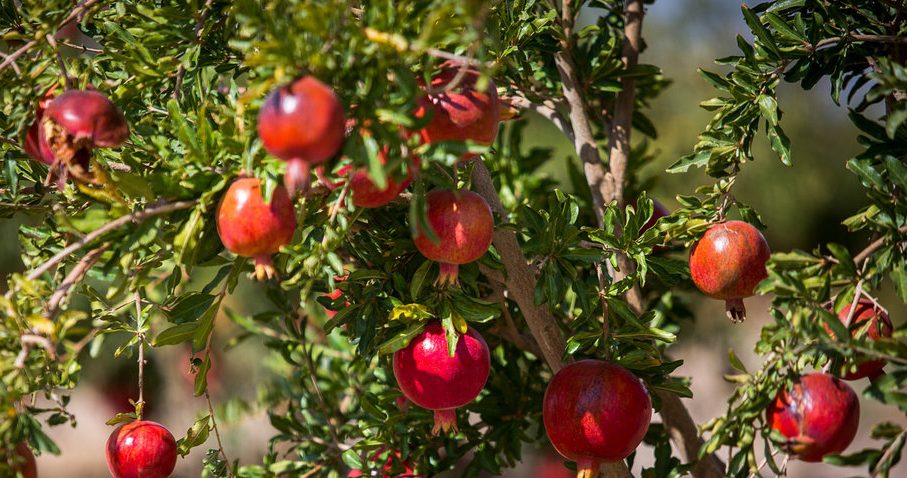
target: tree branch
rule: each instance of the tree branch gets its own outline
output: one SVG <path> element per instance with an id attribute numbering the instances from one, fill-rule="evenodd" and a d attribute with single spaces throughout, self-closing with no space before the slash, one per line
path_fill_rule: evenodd
<path id="1" fill-rule="evenodd" d="M 171 203 L 167 203 L 123 216 L 89 233 L 85 236 L 62 250 L 46 262 L 28 274 L 27 280 L 35 280 L 66 257 L 73 253 L 107 233 L 131 222 L 138 224 L 149 218 L 192 207 L 198 203 L 195 199 L 190 201 L 180 201 Z"/>
<path id="2" fill-rule="evenodd" d="M 29 51 L 38 44 L 38 39 L 32 39 L 14 52 L 6 56 L 4 60 L 0 65 L 0 70 L 13 63 L 21 56 Z M 86 0 L 75 7 L 58 26 L 58 30 L 71 21 L 77 18 L 91 7 L 99 1 L 97 0 Z"/>
<path id="3" fill-rule="evenodd" d="M 885 245 L 886 238 L 884 237 L 878 239 L 870 244 L 863 250 L 854 257 L 854 262 L 858 265 L 869 258 L 872 254 Z M 898 232 L 903 234 L 907 232 L 907 226 L 903 226 L 898 229 Z"/>
<path id="4" fill-rule="evenodd" d="M 843 41 L 862 42 L 889 43 L 894 44 L 907 44 L 907 37 L 903 36 L 885 35 L 857 34 L 848 34 L 846 35 L 827 38 L 820 41 L 813 45 L 808 45 L 809 51 L 814 51 L 829 45 L 839 43 Z"/>
<path id="5" fill-rule="evenodd" d="M 61 305 L 69 294 L 70 290 L 80 281 L 85 274 L 100 258 L 103 253 L 109 248 L 110 244 L 106 243 L 91 251 L 80 260 L 55 291 L 48 301 L 45 316 L 50 320 L 54 320 L 59 312 Z"/>

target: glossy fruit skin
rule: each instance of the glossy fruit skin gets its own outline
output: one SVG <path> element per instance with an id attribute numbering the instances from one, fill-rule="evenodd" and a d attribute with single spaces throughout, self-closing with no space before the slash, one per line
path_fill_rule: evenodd
<path id="1" fill-rule="evenodd" d="M 129 128 L 122 111 L 103 94 L 93 90 L 68 90 L 49 103 L 45 112 L 45 117 L 62 127 L 72 136 L 77 139 L 89 139 L 92 147 L 117 147 L 128 139 L 129 133 Z"/>
<path id="2" fill-rule="evenodd" d="M 286 186 L 292 195 L 297 190 L 304 190 L 307 184 L 310 167 L 323 162 L 337 154 L 343 144 L 345 131 L 344 111 L 341 102 L 332 89 L 314 77 L 305 76 L 288 85 L 276 88 L 267 97 L 258 115 L 258 133 L 266 150 L 273 155 L 289 163 L 285 179 Z"/>
<path id="3" fill-rule="evenodd" d="M 275 188 L 270 203 L 266 203 L 262 197 L 260 183 L 257 178 L 240 178 L 233 182 L 221 200 L 217 213 L 217 229 L 222 242 L 227 249 L 240 256 L 256 258 L 256 265 L 267 269 L 271 263 L 270 256 L 279 251 L 280 247 L 290 243 L 297 224 L 294 207 L 285 188 L 279 185 Z M 273 273 L 273 269 L 264 273 Z"/>
<path id="4" fill-rule="evenodd" d="M 549 383 L 543 401 L 543 421 L 549 438 L 557 451 L 566 458 L 576 462 L 581 476 L 595 476 L 601 464 L 621 460 L 630 455 L 639 445 L 648 429 L 652 413 L 652 403 L 648 392 L 643 382 L 628 370 L 618 365 L 598 360 L 582 360 L 568 365 L 561 369 Z"/>
<path id="5" fill-rule="evenodd" d="M 843 452 L 855 437 L 859 424 L 860 408 L 858 398 L 850 386 L 837 378 L 823 373 L 810 373 L 800 377 L 793 387 L 792 391 L 781 390 L 766 411 L 767 425 L 788 438 L 788 451 L 802 460 L 809 462 L 819 462 L 825 455 Z"/>
<path id="6" fill-rule="evenodd" d="M 853 337 L 861 337 L 865 340 L 876 341 L 883 337 L 888 338 L 893 335 L 893 325 L 887 313 L 880 309 L 870 300 L 862 297 L 857 304 L 851 327 Z M 865 358 L 857 360 L 857 371 L 843 373 L 841 377 L 845 380 L 852 381 L 868 377 L 871 381 L 884 374 L 883 370 L 887 362 L 883 359 L 874 360 Z M 848 304 L 838 314 L 839 320 L 846 325 L 852 304 Z M 834 335 L 826 323 L 825 328 L 830 335 Z"/>
<path id="7" fill-rule="evenodd" d="M 158 423 L 147 421 L 135 421 L 121 426 L 114 430 L 107 441 L 107 457 L 108 467 L 114 478 L 166 478 L 170 476 L 175 466 L 177 454 L 175 439 L 167 429 Z"/>
<path id="8" fill-rule="evenodd" d="M 441 430 L 456 429 L 456 408 L 464 406 L 474 400 L 484 387 L 490 372 L 490 352 L 484 339 L 476 330 L 470 327 L 465 334 L 460 335 L 453 358 L 448 353 L 448 342 L 440 321 L 430 321 L 420 334 L 413 339 L 408 346 L 396 352 L 393 359 L 394 374 L 402 392 L 407 398 L 420 407 L 435 411 L 435 426 L 432 432 L 436 434 Z"/>
<path id="9" fill-rule="evenodd" d="M 415 473 L 412 464 L 409 460 L 401 460 L 401 456 L 400 452 L 394 452 L 389 455 L 380 475 L 377 475 L 383 478 L 420 478 Z M 346 477 L 351 478 L 358 478 L 364 476 L 373 476 L 375 475 L 365 474 L 368 470 L 351 470 Z M 382 454 L 385 450 L 380 450 L 370 457 L 370 462 L 379 462 Z M 398 471 L 392 474 L 395 463 L 399 463 L 403 470 L 402 472 Z M 399 470 L 399 465 L 396 470 Z"/>
<path id="10" fill-rule="evenodd" d="M 36 461 L 32 452 L 26 442 L 19 442 L 16 446 L 15 450 L 19 460 L 14 470 L 18 472 L 23 478 L 38 478 Z M 6 451 L 1 449 L 0 449 L 0 451 Z"/>
<path id="11" fill-rule="evenodd" d="M 697 288 L 709 297 L 726 301 L 729 314 L 734 322 L 742 321 L 745 317 L 742 299 L 753 295 L 755 286 L 767 277 L 766 264 L 771 252 L 767 242 L 758 229 L 743 221 L 729 221 L 713 225 L 692 248 L 689 261 L 691 276 Z"/>
<path id="12" fill-rule="evenodd" d="M 411 182 L 411 176 L 400 181 L 392 177 L 386 177 L 386 184 L 384 189 L 380 189 L 371 179 L 366 169 L 357 169 L 350 176 L 350 182 L 352 201 L 355 206 L 363 208 L 377 208 L 382 207 L 388 204 L 398 197 L 401 192 L 406 189 Z"/>
<path id="13" fill-rule="evenodd" d="M 497 134 L 500 118 L 500 107 L 496 87 L 490 79 L 487 89 L 483 91 L 476 90 L 476 83 L 480 76 L 479 71 L 471 67 L 466 67 L 462 78 L 457 86 L 449 91 L 424 95 L 419 101 L 415 114 L 418 119 L 430 114 L 430 122 L 419 132 L 422 142 L 433 143 L 448 141 L 470 141 L 484 145 L 491 145 Z M 430 87 L 434 90 L 440 90 L 453 81 L 460 71 L 462 65 L 453 61 L 447 61 L 440 66 L 440 71 L 432 77 Z M 475 154 L 466 154 L 463 159 L 476 156 Z"/>
<path id="14" fill-rule="evenodd" d="M 490 206 L 481 196 L 473 192 L 464 190 L 454 191 L 443 189 L 430 191 L 426 196 L 428 222 L 440 242 L 434 243 L 420 231 L 414 237 L 414 244 L 421 254 L 431 260 L 441 263 L 440 284 L 452 284 L 457 282 L 457 266 L 477 260 L 486 252 L 492 241 L 494 222 Z"/>

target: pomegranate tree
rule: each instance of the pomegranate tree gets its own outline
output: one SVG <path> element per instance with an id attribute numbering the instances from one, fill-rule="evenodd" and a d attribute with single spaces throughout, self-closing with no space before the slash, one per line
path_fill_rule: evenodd
<path id="1" fill-rule="evenodd" d="M 262 197 L 260 182 L 257 178 L 240 178 L 233 182 L 223 197 L 217 211 L 217 226 L 220 239 L 226 248 L 237 255 L 254 258 L 255 264 L 255 275 L 258 280 L 272 279 L 277 274 L 272 264 L 271 255 L 279 251 L 280 247 L 290 243 L 297 225 L 294 208 L 286 189 L 280 185 L 275 188 L 270 203 L 266 203 Z"/>
<path id="2" fill-rule="evenodd" d="M 291 196 L 307 189 L 311 167 L 321 163 L 337 154 L 343 144 L 345 131 L 344 110 L 340 101 L 332 89 L 314 77 L 305 76 L 288 85 L 279 87 L 272 91 L 265 100 L 258 115 L 258 134 L 265 148 L 273 155 L 287 162 L 284 183 Z"/>
<path id="3" fill-rule="evenodd" d="M 582 360 L 565 366 L 557 373 L 548 385 L 543 402 L 543 421 L 548 436 L 557 451 L 563 456 L 577 463 L 577 478 L 594 478 L 602 464 L 622 460 L 631 454 L 641 442 L 649 426 L 652 412 L 652 406 L 648 391 L 642 381 L 625 368 L 608 362 L 597 360 Z"/>
<path id="4" fill-rule="evenodd" d="M 713 225 L 692 248 L 689 261 L 690 270 L 693 281 L 700 291 L 712 298 L 725 300 L 728 317 L 735 323 L 745 320 L 746 314 L 743 299 L 752 296 L 756 285 L 768 276 L 765 265 L 770 256 L 770 249 L 764 237 L 754 226 L 742 221 L 729 221 Z"/>
<path id="5" fill-rule="evenodd" d="M 491 245 L 494 223 L 490 207 L 484 199 L 474 192 L 461 190 L 455 191 L 442 189 L 429 192 L 426 196 L 428 222 L 437 238 L 436 243 L 420 230 L 414 237 L 415 246 L 425 257 L 440 264 L 438 285 L 457 284 L 459 265 L 472 262 L 480 258 Z"/>
<path id="6" fill-rule="evenodd" d="M 396 352 L 393 358 L 393 371 L 400 388 L 406 397 L 418 406 L 434 411 L 434 426 L 432 432 L 436 435 L 441 431 L 457 430 L 456 419 L 456 409 L 467 404 L 476 398 L 484 387 L 490 372 L 490 353 L 484 338 L 470 326 L 465 334 L 459 336 L 454 353 L 449 355 L 447 338 L 444 329 L 439 321 L 432 321 L 427 324 L 422 332 L 411 341 L 408 346 Z"/>
<path id="7" fill-rule="evenodd" d="M 788 438 L 787 449 L 801 460 L 809 462 L 819 462 L 826 455 L 839 453 L 845 450 L 855 437 L 859 423 L 860 408 L 858 399 L 852 388 L 839 379 L 824 373 L 810 373 L 800 377 L 790 390 L 781 390 L 766 411 L 767 425 Z"/>
<path id="8" fill-rule="evenodd" d="M 114 478 L 168 478 L 174 469 L 177 455 L 176 441 L 170 432 L 164 427 L 156 422 L 146 421 L 135 421 L 120 426 L 112 432 L 107 442 L 106 452 L 108 467 Z"/>
<path id="9" fill-rule="evenodd" d="M 871 299 L 861 298 L 858 302 L 850 324 L 851 334 L 855 338 L 873 341 L 893 336 L 893 325 L 887 313 L 879 308 Z M 845 364 L 845 369 L 841 377 L 845 380 L 852 381 L 867 377 L 873 380 L 882 375 L 886 363 L 885 359 L 872 359 L 864 357 L 856 358 L 856 363 Z M 852 309 L 852 304 L 848 304 L 838 313 L 838 319 L 846 325 Z M 829 327 L 825 325 L 826 332 L 833 335 Z M 856 366 L 855 370 L 851 371 L 851 366 Z"/>
<path id="10" fill-rule="evenodd" d="M 427 143 L 434 143 L 448 141 L 470 141 L 483 145 L 490 146 L 496 137 L 500 120 L 500 106 L 494 81 L 488 80 L 488 86 L 483 90 L 476 89 L 480 74 L 478 70 L 454 61 L 447 61 L 440 66 L 440 71 L 434 75 L 427 89 L 429 93 L 420 99 L 415 115 L 418 119 L 429 116 L 429 122 L 419 131 L 421 140 Z M 463 159 L 476 156 L 474 154 L 466 154 Z"/>

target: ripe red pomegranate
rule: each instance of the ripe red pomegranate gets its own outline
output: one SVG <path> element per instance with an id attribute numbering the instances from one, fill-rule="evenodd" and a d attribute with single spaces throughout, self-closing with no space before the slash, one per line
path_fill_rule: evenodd
<path id="1" fill-rule="evenodd" d="M 372 180 L 366 168 L 359 168 L 352 172 L 349 177 L 351 192 L 351 200 L 355 206 L 365 208 L 377 208 L 385 206 L 396 198 L 402 192 L 408 187 L 412 180 L 411 171 L 404 179 L 400 180 L 396 179 L 391 176 L 386 176 L 386 184 L 384 189 L 380 189 Z M 340 174 L 349 174 L 348 166 L 346 170 L 341 170 Z"/>
<path id="2" fill-rule="evenodd" d="M 409 460 L 401 460 L 401 456 L 400 452 L 396 451 L 389 455 L 380 475 L 364 474 L 369 470 L 352 470 L 347 474 L 348 478 L 357 478 L 365 476 L 379 476 L 383 478 L 420 478 L 415 473 L 412 464 Z M 385 450 L 379 450 L 370 457 L 370 462 L 380 462 L 382 454 Z M 392 475 L 395 469 L 395 463 L 398 471 Z M 398 470 L 402 467 L 403 469 L 402 473 Z"/>
<path id="3" fill-rule="evenodd" d="M 37 478 L 37 467 L 35 458 L 32 452 L 29 448 L 25 441 L 18 443 L 15 448 L 16 455 L 16 461 L 12 471 L 17 472 L 24 478 Z M 2 447 L 0 447 L 0 461 L 5 460 L 6 458 L 6 450 Z"/>
<path id="4" fill-rule="evenodd" d="M 276 88 L 268 95 L 259 113 L 258 133 L 266 149 L 273 155 L 287 162 L 287 170 L 283 180 L 292 197 L 298 191 L 305 191 L 308 187 L 310 168 L 336 155 L 344 141 L 345 126 L 343 106 L 332 89 L 314 77 L 305 76 L 288 85 Z"/>
<path id="5" fill-rule="evenodd" d="M 576 462 L 578 471 L 577 478 L 595 478 L 602 463 L 619 461 L 630 455 L 642 441 L 651 420 L 652 406 L 648 391 L 642 381 L 624 367 L 598 360 L 582 360 L 566 366 L 557 373 L 547 387 L 543 402 L 543 422 L 549 438 L 556 449 L 561 455 Z"/>
<path id="6" fill-rule="evenodd" d="M 428 143 L 434 143 L 448 141 L 470 141 L 484 145 L 492 145 L 497 133 L 500 119 L 500 105 L 495 84 L 489 80 L 487 88 L 483 91 L 476 90 L 476 84 L 481 74 L 475 69 L 453 61 L 447 61 L 440 66 L 440 70 L 431 80 L 430 88 L 435 91 L 444 90 L 459 77 L 458 83 L 446 91 L 428 94 L 420 99 L 415 114 L 418 119 L 430 114 L 430 121 L 420 132 L 421 141 Z M 463 159 L 475 156 L 475 154 L 466 154 Z"/>
<path id="7" fill-rule="evenodd" d="M 692 278 L 695 284 L 703 293 L 712 298 L 725 300 L 728 317 L 735 323 L 743 321 L 747 317 L 742 298 L 752 297 L 755 286 L 768 276 L 765 265 L 770 256 L 770 249 L 763 235 L 753 225 L 740 221 L 730 221 L 713 225 L 692 248 L 689 261 Z"/>
<path id="8" fill-rule="evenodd" d="M 438 240 L 436 244 L 418 230 L 414 238 L 415 247 L 427 258 L 440 263 L 438 285 L 457 284 L 458 265 L 472 262 L 480 258 L 491 245 L 494 222 L 489 205 L 481 196 L 473 192 L 464 190 L 454 191 L 444 189 L 430 191 L 426 196 L 428 221 Z"/>
<path id="9" fill-rule="evenodd" d="M 109 469 L 114 478 L 168 478 L 174 469 L 177 455 L 176 442 L 171 433 L 164 427 L 157 423 L 149 421 L 135 421 L 121 426 L 114 430 L 108 439 L 106 454 Z"/>
<path id="10" fill-rule="evenodd" d="M 478 332 L 470 327 L 466 334 L 460 335 L 453 357 L 448 354 L 448 344 L 444 329 L 439 321 L 432 321 L 426 325 L 424 331 L 413 339 L 408 346 L 396 352 L 393 359 L 394 374 L 403 393 L 416 405 L 434 411 L 434 423 L 433 433 L 437 435 L 442 429 L 446 432 L 452 429 L 456 431 L 456 408 L 464 406 L 476 398 L 484 387 L 490 372 L 490 354 L 486 342 Z"/>
<path id="11" fill-rule="evenodd" d="M 96 178 L 89 168 L 91 152 L 95 147 L 116 147 L 127 141 L 129 134 L 129 128 L 122 111 L 103 94 L 93 90 L 70 90 L 51 100 L 43 114 L 38 139 L 38 143 L 42 162 L 47 160 L 44 154 L 46 145 L 55 160 L 65 166 L 64 172 L 81 182 L 96 183 Z"/>
<path id="12" fill-rule="evenodd" d="M 279 185 L 274 191 L 270 203 L 266 203 L 261 195 L 260 182 L 257 178 L 240 178 L 233 182 L 220 202 L 217 213 L 217 225 L 220 238 L 226 248 L 237 255 L 255 258 L 255 274 L 258 280 L 270 279 L 276 276 L 270 256 L 279 251 L 280 247 L 286 245 L 291 241 L 297 224 L 293 205 L 285 188 Z"/>
<path id="13" fill-rule="evenodd" d="M 50 165 L 54 165 L 56 160 L 43 134 L 42 126 L 45 111 L 47 107 L 53 99 L 53 90 L 50 90 L 38 104 L 35 113 L 35 120 L 32 124 L 27 132 L 23 148 L 28 155 L 35 160 Z"/>
<path id="14" fill-rule="evenodd" d="M 862 297 L 857 304 L 851 324 L 852 337 L 875 341 L 885 337 L 891 337 L 893 333 L 893 325 L 888 315 L 885 311 L 878 309 L 873 301 Z M 883 369 L 887 362 L 883 359 L 877 359 L 861 358 L 856 361 L 857 371 L 845 371 L 840 378 L 851 381 L 867 377 L 874 380 L 883 374 Z M 839 320 L 846 325 L 851 309 L 851 303 L 838 313 Z M 828 333 L 834 335 L 826 323 L 825 328 Z"/>
<path id="15" fill-rule="evenodd" d="M 860 409 L 858 399 L 854 391 L 843 381 L 824 373 L 810 373 L 800 377 L 793 387 L 792 392 L 781 390 L 766 411 L 767 425 L 788 438 L 787 450 L 805 462 L 819 462 L 826 455 L 839 453 L 845 450 L 855 437 L 859 422 Z"/>

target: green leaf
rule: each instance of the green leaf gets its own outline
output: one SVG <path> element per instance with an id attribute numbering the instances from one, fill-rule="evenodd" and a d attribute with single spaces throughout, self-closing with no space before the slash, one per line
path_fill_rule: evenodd
<path id="1" fill-rule="evenodd" d="M 771 148 L 776 153 L 783 164 L 787 166 L 792 166 L 790 148 L 791 144 L 790 140 L 780 126 L 770 126 L 767 129 L 767 133 Z"/>
<path id="2" fill-rule="evenodd" d="M 757 100 L 762 116 L 766 119 L 771 126 L 776 127 L 778 123 L 778 105 L 776 99 L 773 97 L 763 94 L 758 97 Z"/>
<path id="3" fill-rule="evenodd" d="M 181 324 L 194 321 L 203 315 L 211 306 L 216 298 L 210 294 L 191 292 L 182 296 L 170 308 L 162 309 L 169 320 L 176 324 Z"/>
<path id="4" fill-rule="evenodd" d="M 743 13 L 746 22 L 754 34 L 773 55 L 776 59 L 780 57 L 780 53 L 777 46 L 772 37 L 749 7 L 744 4 L 741 9 Z"/>
<path id="5" fill-rule="evenodd" d="M 190 322 L 173 326 L 159 333 L 152 342 L 153 347 L 159 347 L 163 346 L 180 344 L 191 340 L 194 336 L 199 324 L 196 322 Z"/>
<path id="6" fill-rule="evenodd" d="M 187 436 L 177 441 L 177 451 L 182 457 L 186 457 L 192 449 L 205 443 L 208 438 L 210 430 L 209 422 L 210 422 L 210 415 L 205 415 L 197 420 L 187 431 Z"/>
<path id="7" fill-rule="evenodd" d="M 682 157 L 665 171 L 674 174 L 687 172 L 691 166 L 702 167 L 708 164 L 708 163 L 711 158 L 711 151 L 705 150 L 691 154 Z"/>
<path id="8" fill-rule="evenodd" d="M 735 353 L 733 349 L 729 349 L 728 354 L 730 365 L 735 369 L 741 372 L 749 374 L 745 366 Z"/>
<path id="9" fill-rule="evenodd" d="M 425 260 L 416 271 L 413 276 L 410 286 L 410 294 L 412 300 L 416 300 L 421 294 L 423 288 L 429 279 L 434 262 L 429 260 Z"/>
<path id="10" fill-rule="evenodd" d="M 409 325 L 408 327 L 397 333 L 378 347 L 379 353 L 383 355 L 395 353 L 397 351 L 406 347 L 410 342 L 414 338 L 422 332 L 424 326 L 424 322 L 416 322 Z"/>

